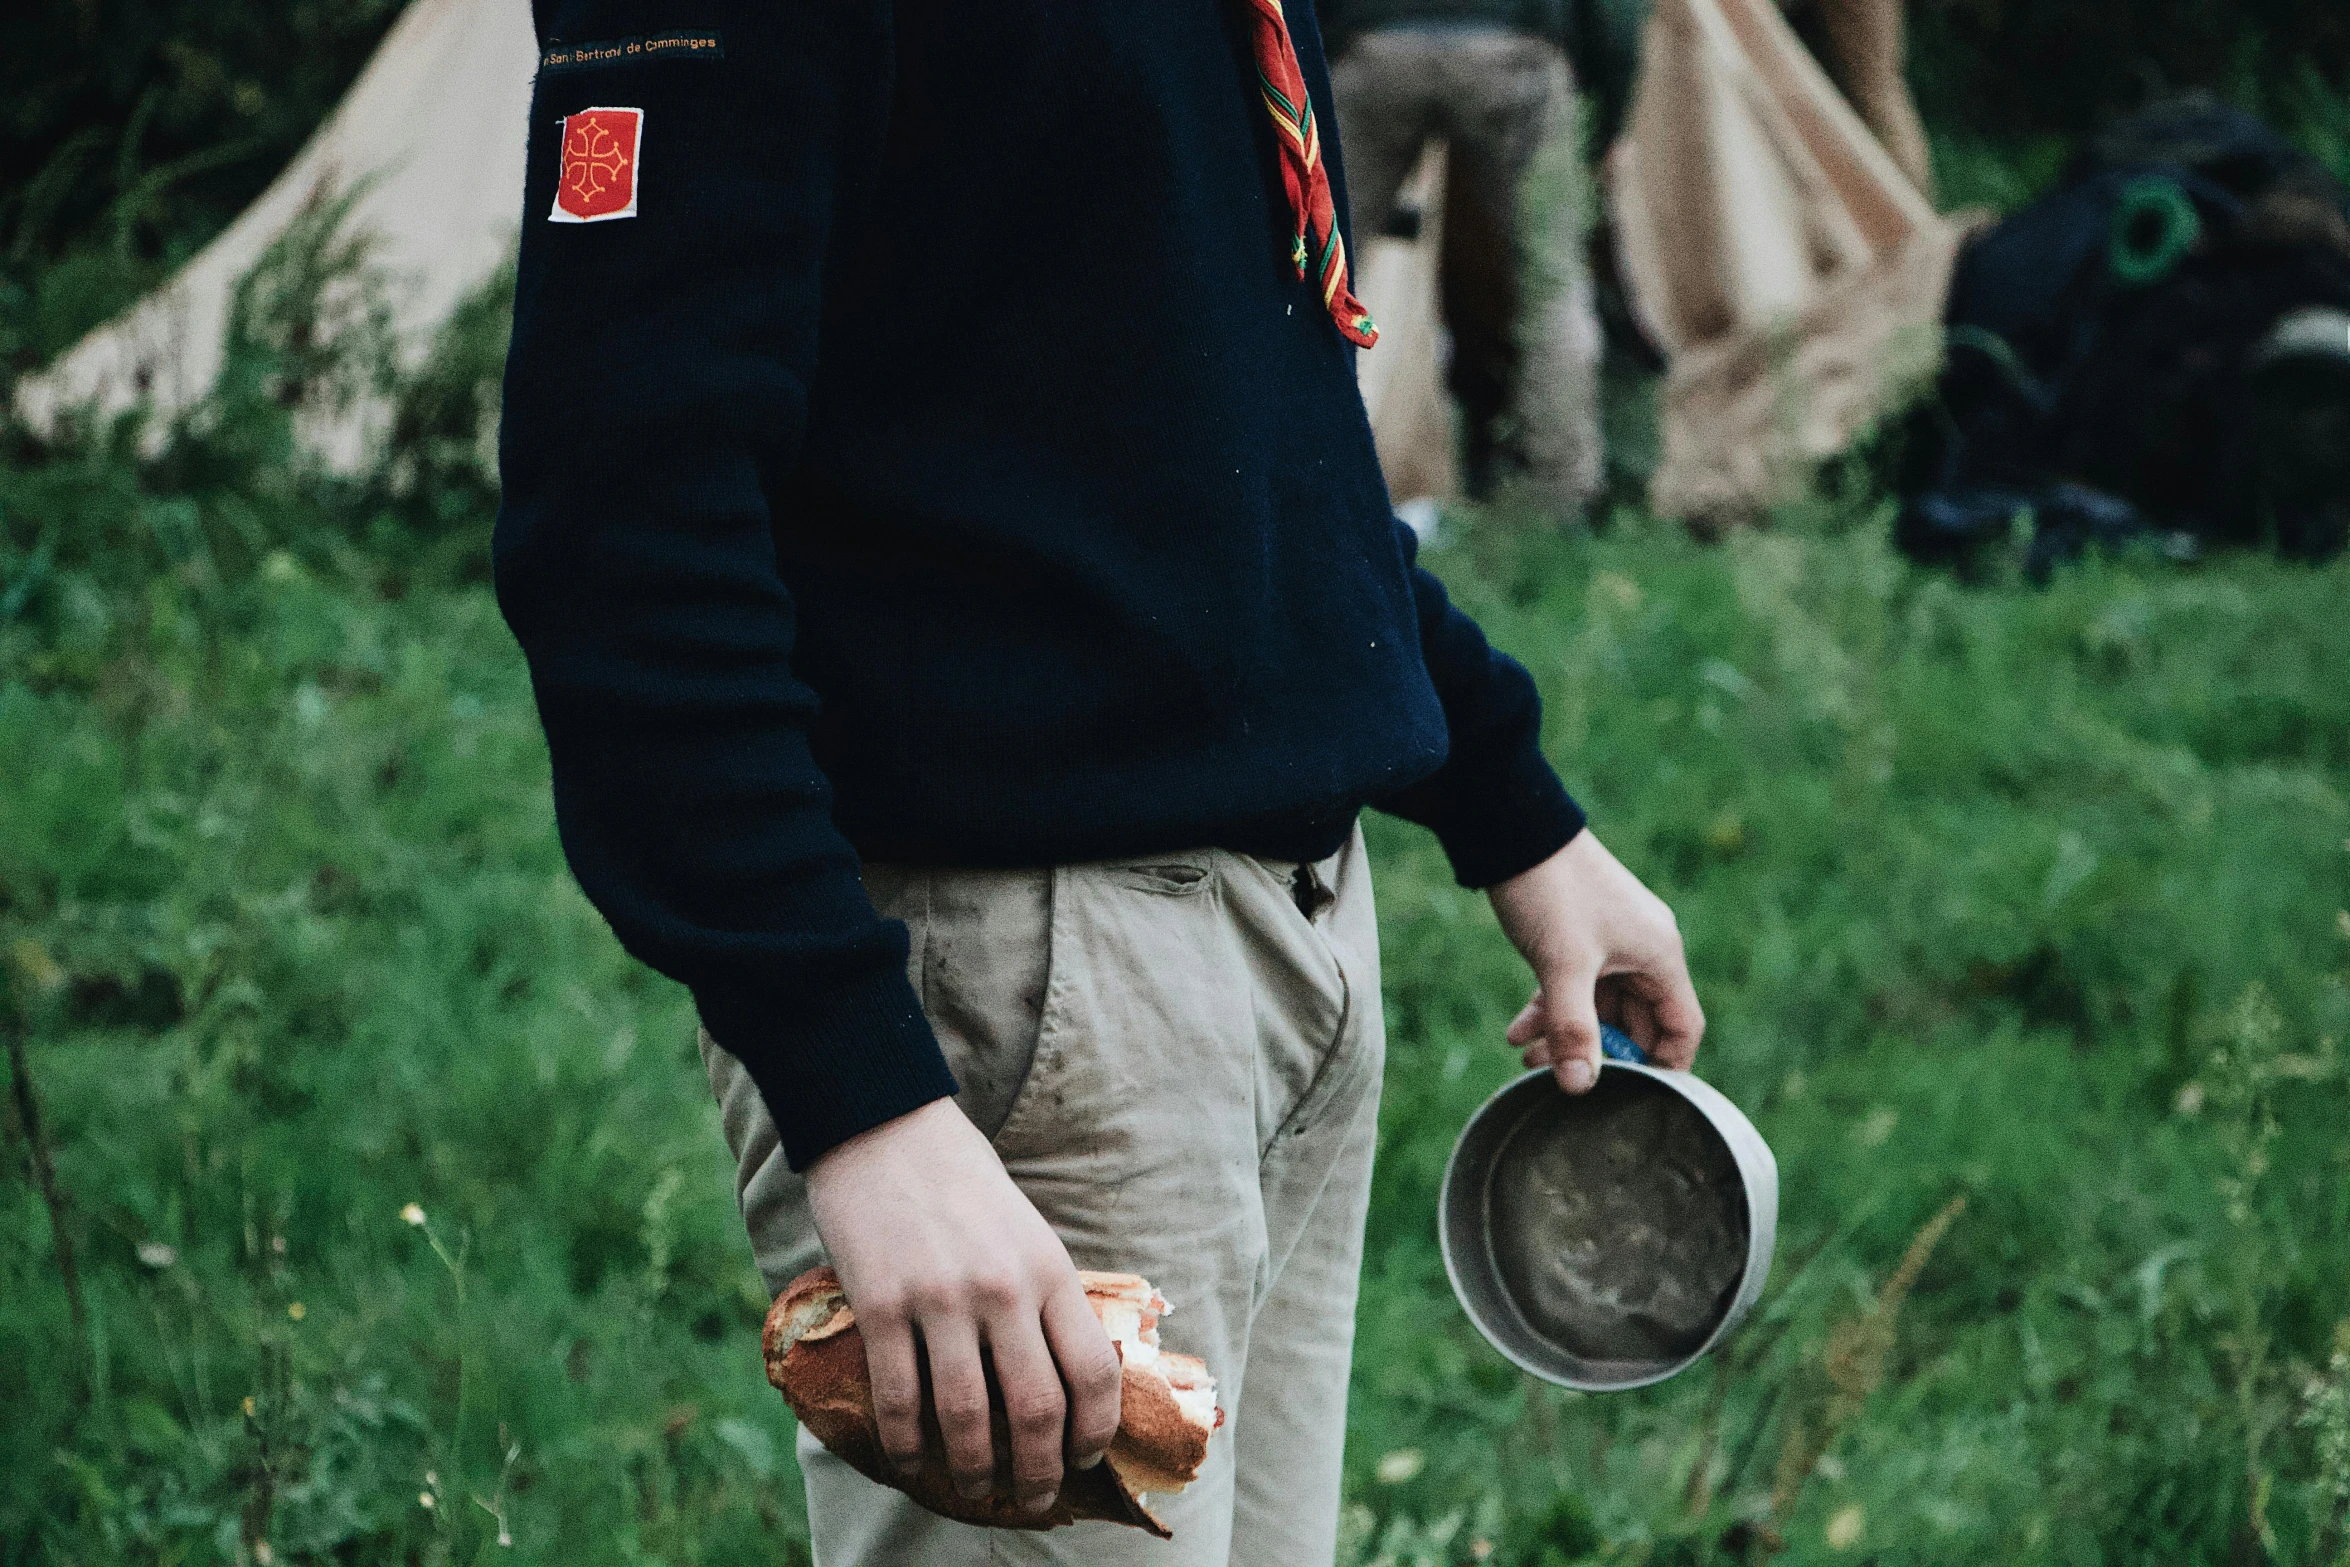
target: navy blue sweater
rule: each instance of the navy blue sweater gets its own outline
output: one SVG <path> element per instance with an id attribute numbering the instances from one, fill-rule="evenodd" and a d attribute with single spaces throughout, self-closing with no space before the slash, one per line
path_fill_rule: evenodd
<path id="1" fill-rule="evenodd" d="M 1390 511 L 1345 343 L 1287 259 L 1289 222 L 1239 6 L 1204 0 L 536 0 L 542 46 L 503 433 L 496 583 L 530 666 L 550 746 L 561 836 L 579 880 L 632 953 L 691 987 L 706 1024 L 759 1084 L 794 1165 L 954 1087 L 907 978 L 904 928 L 878 918 L 860 888 L 859 860 L 1037 866 L 1205 845 L 1301 860 L 1333 852 L 1367 803 L 1431 826 L 1466 885 L 1488 885 L 1544 859 L 1583 819 L 1541 756 L 1532 681 L 1450 606 Z M 597 106 L 641 109 L 634 216 L 555 223 L 563 117 Z M 1326 128 L 1327 79 L 1309 5 L 1288 8 Z"/>

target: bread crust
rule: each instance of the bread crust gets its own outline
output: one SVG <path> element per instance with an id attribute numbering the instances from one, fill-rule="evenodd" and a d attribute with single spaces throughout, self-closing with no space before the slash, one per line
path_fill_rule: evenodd
<path id="1" fill-rule="evenodd" d="M 1068 1470 L 1052 1508 L 1040 1514 L 1019 1510 L 1009 1496 L 1009 1431 L 1000 1403 L 991 1412 L 999 1481 L 993 1494 L 976 1500 L 962 1497 L 952 1483 L 934 1410 L 923 1400 L 923 1461 L 912 1474 L 900 1474 L 880 1444 L 863 1339 L 835 1270 L 823 1265 L 795 1278 L 771 1306 L 762 1335 L 767 1376 L 812 1435 L 866 1478 L 901 1491 L 935 1514 L 980 1527 L 1046 1530 L 1086 1519 L 1125 1524 L 1166 1540 L 1173 1534 L 1144 1504 L 1145 1495 L 1178 1493 L 1195 1477 L 1206 1459 L 1209 1437 L 1224 1417 L 1220 1407 L 1205 1427 L 1184 1414 L 1174 1389 L 1214 1388 L 1203 1363 L 1193 1357 L 1159 1353 L 1146 1365 L 1121 1351 L 1121 1420 L 1104 1461 L 1089 1470 Z M 1141 1342 L 1155 1346 L 1155 1324 L 1166 1306 L 1147 1282 L 1132 1274 L 1084 1273 L 1079 1276 L 1098 1315 L 1138 1315 Z"/>

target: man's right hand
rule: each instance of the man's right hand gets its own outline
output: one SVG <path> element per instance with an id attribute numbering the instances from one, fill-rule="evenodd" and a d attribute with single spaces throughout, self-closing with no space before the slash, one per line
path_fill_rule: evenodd
<path id="1" fill-rule="evenodd" d="M 815 1223 L 841 1279 L 864 1339 L 881 1441 L 901 1470 L 916 1469 L 923 1455 L 921 1354 L 927 1354 L 931 1388 L 950 1474 L 965 1497 L 987 1496 L 997 1478 L 987 1370 L 991 1363 L 1008 1419 L 1013 1498 L 1023 1509 L 1041 1513 L 1059 1493 L 1064 1461 L 1089 1468 L 1107 1448 L 1120 1418 L 1120 1364 L 1060 1240 L 1011 1180 L 987 1140 L 950 1099 L 940 1099 L 851 1139 L 819 1157 L 806 1174 Z"/>

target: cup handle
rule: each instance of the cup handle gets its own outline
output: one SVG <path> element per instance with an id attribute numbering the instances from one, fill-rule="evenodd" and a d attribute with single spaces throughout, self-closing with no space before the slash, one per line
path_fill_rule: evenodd
<path id="1" fill-rule="evenodd" d="M 1629 1036 L 1611 1025 L 1602 1023 L 1600 1027 L 1602 1054 L 1609 1059 L 1640 1065 L 1649 1065 L 1649 1057 L 1643 1048 Z"/>

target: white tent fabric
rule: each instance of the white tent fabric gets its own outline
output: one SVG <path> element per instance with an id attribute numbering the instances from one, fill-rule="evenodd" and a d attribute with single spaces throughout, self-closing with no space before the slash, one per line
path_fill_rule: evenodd
<path id="1" fill-rule="evenodd" d="M 1651 486 L 1657 512 L 1712 524 L 1748 517 L 1794 490 L 1817 462 L 1840 451 L 1936 363 L 1939 322 L 1960 233 L 1907 180 L 1782 19 L 1773 0 L 1657 0 L 1645 37 L 1642 73 L 1627 129 L 1610 156 L 1606 181 L 1618 231 L 1622 274 L 1642 325 L 1668 356 L 1660 464 Z"/>
<path id="2" fill-rule="evenodd" d="M 1446 334 L 1440 317 L 1439 268 L 1444 221 L 1446 145 L 1436 142 L 1427 149 L 1402 201 L 1420 212 L 1418 239 L 1372 238 L 1361 245 L 1360 296 L 1381 331 L 1377 348 L 1357 356 L 1358 380 L 1393 503 L 1407 515 L 1420 516 L 1427 508 L 1412 503 L 1451 501 L 1459 493 L 1450 402 L 1443 381 Z"/>
<path id="3" fill-rule="evenodd" d="M 45 371 L 18 383 L 17 412 L 36 429 L 49 429 L 68 410 L 85 407 L 112 416 L 145 396 L 164 419 L 200 400 L 219 373 L 229 315 L 239 283 L 279 237 L 313 204 L 357 192 L 343 233 L 368 236 L 370 265 L 387 281 L 390 320 L 404 348 L 417 353 L 456 306 L 512 254 L 518 233 L 525 168 L 526 122 L 537 51 L 528 0 L 413 0 L 328 121 L 255 203 L 157 292 L 80 342 Z M 347 445 L 351 431 L 323 432 L 330 447 Z"/>

